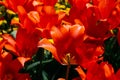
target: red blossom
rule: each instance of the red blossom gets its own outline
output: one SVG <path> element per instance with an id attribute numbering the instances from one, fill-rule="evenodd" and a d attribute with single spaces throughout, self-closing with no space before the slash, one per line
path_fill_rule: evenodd
<path id="1" fill-rule="evenodd" d="M 26 57 L 30 57 L 36 53 L 37 49 L 37 44 L 40 39 L 41 33 L 41 31 L 37 30 L 36 27 L 38 27 L 39 19 L 39 14 L 35 11 L 31 11 L 31 12 L 27 14 L 28 13 L 20 13 L 20 17 L 21 21 L 22 20 L 17 31 L 16 38 L 16 39 L 13 38 L 9 35 L 3 35 L 4 39 L 6 39 L 10 45 L 6 45 L 6 46 L 8 49 L 9 50 L 13 51 L 16 55 Z M 25 17 L 21 17 L 23 14 L 24 16 Z"/>
<path id="2" fill-rule="evenodd" d="M 1 68 L 0 73 L 0 79 L 3 80 L 13 79 L 18 80 L 27 80 L 25 79 L 31 80 L 29 75 L 27 74 L 22 74 L 18 73 L 19 71 L 23 66 L 23 63 L 28 59 L 24 60 L 26 59 L 22 57 L 20 57 L 14 60 L 12 60 L 12 56 L 10 60 L 9 58 L 9 62 L 5 62 L 8 61 L 4 59 L 6 58 L 4 57 L 2 62 L 0 62 L 0 70 Z M 5 56 L 8 58 L 10 57 Z M 8 52 L 8 54 L 9 54 L 9 53 Z"/>
<path id="3" fill-rule="evenodd" d="M 114 71 L 111 65 L 107 63 L 104 62 L 104 63 L 97 64 L 97 63 L 94 64 L 90 66 L 90 67 L 87 71 L 87 75 L 86 76 L 87 80 L 97 80 L 95 79 L 100 80 L 112 80 L 113 79 L 112 76 L 114 73 Z"/>
<path id="4" fill-rule="evenodd" d="M 16 43 L 17 49 L 20 54 L 24 56 L 29 57 L 36 53 L 37 49 L 37 44 L 40 39 L 41 32 L 36 29 L 37 26 L 38 28 L 39 18 L 39 14 L 36 13 L 38 12 L 33 12 L 35 11 L 31 12 L 27 15 L 26 16 L 21 27 L 19 27 L 17 32 L 16 39 Z"/>
<path id="5" fill-rule="evenodd" d="M 11 55 L 17 55 L 12 52 L 13 48 L 12 43 L 10 47 L 9 41 L 10 42 L 12 42 L 13 39 L 10 39 L 11 37 L 7 35 L 6 36 L 10 38 L 8 39 L 10 40 L 4 39 L 1 41 L 0 40 L 1 44 L 0 48 L 1 46 L 1 48 L 5 47 L 6 49 L 10 49 L 10 50 L 11 51 L 7 52 L 2 49 L 0 49 L 0 79 L 3 80 L 8 80 L 9 79 L 14 80 L 12 79 L 18 80 L 22 79 L 23 80 L 27 80 L 25 79 L 31 80 L 28 74 L 22 74 L 18 73 L 20 69 L 24 66 L 24 64 L 28 59 L 29 61 L 29 58 L 19 57 L 17 57 L 17 58 L 13 60 L 13 56 Z M 6 44 L 9 44 L 9 48 L 8 47 L 7 45 L 7 48 L 6 48 Z M 6 38 L 5 35 L 4 34 L 4 38 Z"/>
<path id="6" fill-rule="evenodd" d="M 39 1 L 44 3 L 45 5 L 54 6 L 58 0 L 39 0 Z"/>
<path id="7" fill-rule="evenodd" d="M 11 35 L 7 34 L 2 34 L 2 39 L 4 39 L 0 41 L 0 80 L 9 80 L 7 79 L 16 80 L 31 80 L 28 74 L 19 74 L 18 71 L 22 68 L 23 68 L 25 62 L 31 58 L 37 51 L 39 47 L 41 47 L 50 51 L 56 60 L 62 64 L 68 64 L 69 61 L 71 65 L 72 64 L 76 64 L 80 65 L 76 69 L 78 73 L 80 76 L 80 78 L 74 78 L 74 80 L 81 80 L 79 79 L 86 80 L 119 80 L 120 70 L 118 70 L 115 74 L 113 68 L 111 64 L 107 64 L 109 63 L 103 61 L 104 47 L 104 41 L 113 35 L 113 33 L 109 31 L 116 28 L 117 27 L 118 31 L 117 38 L 119 46 L 120 44 L 120 31 L 119 27 L 120 19 L 120 1 L 118 0 L 68 0 L 68 3 L 70 3 L 71 8 L 69 14 L 69 15 L 61 11 L 60 13 L 56 13 L 56 11 L 54 7 L 58 0 L 5 0 L 4 2 L 0 1 L 0 4 L 4 4 L 7 8 L 11 9 L 17 13 L 20 21 L 19 22 L 13 21 L 11 21 L 11 24 L 16 24 L 19 26 L 17 31 L 16 38 L 13 38 Z M 12 54 L 13 55 L 17 56 L 17 58 L 13 60 Z M 8 52 L 4 51 L 3 48 L 4 48 L 9 51 Z M 67 0 L 62 0 L 66 2 Z M 68 57 L 70 58 L 68 62 Z"/>
<path id="8" fill-rule="evenodd" d="M 116 0 L 93 0 L 93 4 L 98 7 L 99 10 L 101 15 L 101 19 L 105 19 L 108 18 L 116 4 Z"/>
<path id="9" fill-rule="evenodd" d="M 81 44 L 82 41 L 84 36 L 84 26 L 80 25 L 82 26 L 75 24 L 77 25 L 65 25 L 63 26 L 59 29 L 55 27 L 52 28 L 51 35 L 53 39 L 54 43 L 54 45 L 51 44 L 47 42 L 48 43 L 44 43 L 43 44 L 44 40 L 40 42 L 39 47 L 42 47 L 51 51 L 51 53 L 52 51 L 55 58 L 56 59 L 60 62 L 64 60 L 62 59 L 65 58 L 65 54 L 66 56 L 69 52 L 71 55 L 71 57 L 76 55 L 77 54 L 75 48 L 76 50 L 76 47 L 80 44 Z M 63 61 L 62 63 L 64 63 Z M 52 46 L 54 47 L 51 47 Z"/>
<path id="10" fill-rule="evenodd" d="M 18 11 L 17 8 L 19 6 L 23 6 L 29 13 L 29 11 L 34 9 L 32 4 L 33 0 L 5 0 L 3 3 L 1 0 L 1 3 L 5 5 L 7 8 L 11 9 L 16 12 Z"/>

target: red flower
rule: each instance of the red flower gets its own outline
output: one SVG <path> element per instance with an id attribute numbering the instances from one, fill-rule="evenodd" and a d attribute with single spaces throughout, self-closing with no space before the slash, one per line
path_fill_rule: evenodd
<path id="1" fill-rule="evenodd" d="M 6 0 L 2 2 L 2 0 L 0 3 L 5 5 L 7 8 L 11 9 L 16 12 L 18 11 L 17 8 L 19 6 L 23 6 L 29 13 L 29 11 L 34 9 L 32 4 L 33 0 Z"/>
<path id="2" fill-rule="evenodd" d="M 65 17 L 64 19 L 73 23 L 74 21 L 74 20 L 78 19 L 84 24 L 86 31 L 87 35 L 97 38 L 105 38 L 109 36 L 110 36 L 109 31 L 110 30 L 116 27 L 117 27 L 117 26 L 119 22 L 119 14 L 117 9 L 117 15 L 115 16 L 112 15 L 111 17 L 112 12 L 113 14 L 113 9 L 115 8 L 117 1 L 113 0 L 92 0 L 90 4 L 90 1 L 88 0 L 84 0 L 86 1 L 80 0 L 70 0 L 71 5 L 72 7 L 70 11 L 70 15 Z M 81 4 L 79 7 L 78 4 Z M 81 6 L 83 7 L 80 7 Z"/>
<path id="3" fill-rule="evenodd" d="M 105 62 L 99 64 L 95 63 L 96 64 L 91 65 L 87 72 L 86 78 L 88 79 L 86 80 L 113 80 L 114 72 L 113 67 L 109 64 Z"/>
<path id="4" fill-rule="evenodd" d="M 105 19 L 108 18 L 112 11 L 115 6 L 116 2 L 116 0 L 93 0 L 93 5 L 97 6 L 99 10 L 101 15 L 101 19 Z"/>
<path id="5" fill-rule="evenodd" d="M 92 66 L 90 65 L 100 60 L 98 57 L 99 56 L 103 54 L 104 53 L 104 49 L 103 51 L 102 46 L 99 45 L 94 43 L 95 44 L 88 42 L 90 43 L 84 43 L 80 46 L 77 48 L 76 47 L 77 55 L 76 57 L 79 65 L 85 68 L 89 68 L 87 67 Z M 102 59 L 102 58 L 101 57 L 101 59 Z"/>
<path id="6" fill-rule="evenodd" d="M 102 20 L 101 15 L 98 8 L 95 7 L 91 5 L 92 6 L 88 7 L 89 8 L 85 11 L 87 12 L 86 16 L 87 20 L 85 21 L 88 21 L 84 24 L 85 26 L 87 35 L 97 38 L 104 38 L 108 36 L 109 34 L 109 29 L 110 25 L 108 21 L 106 20 L 108 19 Z"/>
<path id="7" fill-rule="evenodd" d="M 67 53 L 68 55 L 69 53 L 72 59 L 74 56 L 74 61 L 70 61 L 72 62 L 74 62 L 72 63 L 77 62 L 77 64 L 81 65 L 87 68 L 87 66 L 93 62 L 96 62 L 98 60 L 98 56 L 99 56 L 104 53 L 103 52 L 102 46 L 97 43 L 88 42 L 91 41 L 86 39 L 84 41 L 84 35 L 85 37 L 84 30 L 85 30 L 83 25 L 81 23 L 81 26 L 76 24 L 77 25 L 71 25 L 68 24 L 64 25 L 59 28 L 53 27 L 51 33 L 52 38 L 54 42 L 53 45 L 48 41 L 45 39 L 41 40 L 39 44 L 39 47 L 42 47 L 52 52 L 54 56 L 59 62 L 64 63 Z"/>
<path id="8" fill-rule="evenodd" d="M 88 2 L 90 2 L 90 0 L 68 0 L 73 8 L 78 10 L 79 11 L 80 11 L 84 9 L 85 9 L 87 1 Z"/>
<path id="9" fill-rule="evenodd" d="M 21 23 L 19 23 L 20 25 L 17 31 L 16 38 L 15 40 L 9 36 L 3 35 L 4 38 L 9 42 L 12 47 L 11 47 L 9 48 L 7 45 L 8 50 L 11 50 L 11 48 L 13 49 L 12 50 L 17 56 L 28 57 L 30 57 L 35 54 L 38 48 L 37 49 L 37 44 L 40 39 L 41 33 L 40 31 L 36 29 L 38 27 L 39 19 L 39 14 L 35 11 L 31 11 L 30 13 L 26 14 L 22 13 L 24 14 L 20 13 L 20 16 L 24 15 L 24 17 L 20 17 L 21 21 L 22 19 Z"/>
<path id="10" fill-rule="evenodd" d="M 39 1 L 44 3 L 45 5 L 54 6 L 57 2 L 59 0 L 39 0 Z"/>
<path id="11" fill-rule="evenodd" d="M 24 65 L 23 66 L 24 62 L 28 59 L 26 59 L 22 57 L 20 57 L 14 60 L 12 60 L 12 56 L 11 58 L 10 53 L 6 54 L 5 52 L 6 56 L 4 56 L 2 61 L 0 61 L 0 79 L 3 80 L 10 80 L 8 79 L 13 80 L 13 79 L 18 80 L 27 80 L 25 79 L 31 80 L 29 75 L 27 74 L 20 74 L 19 71 Z M 10 58 L 9 59 L 6 60 L 6 58 Z M 8 60 L 10 61 L 8 62 L 7 60 Z"/>
<path id="12" fill-rule="evenodd" d="M 119 5 L 120 1 L 119 0 L 115 1 L 117 0 L 93 0 L 93 3 L 95 7 L 97 7 L 100 13 L 100 19 L 106 19 L 108 22 L 110 27 L 109 28 L 109 29 L 113 29 L 117 27 L 118 27 L 118 26 L 120 22 L 120 18 L 119 20 L 120 16 L 120 9 Z"/>
<path id="13" fill-rule="evenodd" d="M 115 77 L 114 71 L 112 66 L 106 62 L 103 62 L 99 64 L 95 62 L 96 63 L 91 64 L 89 68 L 88 67 L 86 74 L 83 70 L 82 68 L 81 70 L 81 67 L 76 68 L 76 69 L 78 72 L 82 80 L 116 80 Z"/>
<path id="14" fill-rule="evenodd" d="M 11 42 L 13 41 L 9 38 L 8 42 L 6 39 L 1 40 L 0 43 L 1 46 L 0 47 L 1 48 L 0 51 L 0 79 L 3 80 L 10 80 L 8 79 L 13 80 L 13 79 L 17 80 L 21 80 L 19 79 L 23 80 L 27 80 L 25 79 L 31 80 L 28 74 L 22 74 L 18 73 L 20 69 L 24 66 L 24 61 L 25 63 L 28 59 L 29 61 L 29 58 L 19 57 L 17 57 L 17 58 L 13 60 L 13 58 L 12 54 L 14 54 L 14 53 L 10 51 L 11 52 L 6 52 L 6 51 L 1 49 L 4 47 L 6 47 L 6 43 L 8 46 L 9 42 L 8 44 L 9 40 Z M 8 48 L 12 50 L 12 47 L 10 46 L 9 47 L 11 48 Z"/>
<path id="15" fill-rule="evenodd" d="M 39 0 L 41 1 L 34 1 L 34 5 L 35 9 L 39 14 L 40 16 L 40 20 L 38 30 L 41 30 L 43 32 L 42 36 L 45 37 L 50 37 L 50 32 L 51 28 L 55 25 L 59 25 L 62 19 L 65 15 L 65 13 L 62 13 L 56 14 L 54 7 L 53 3 L 54 5 L 56 2 L 56 0 L 52 1 L 48 2 L 50 1 L 43 0 Z"/>
<path id="16" fill-rule="evenodd" d="M 112 12 L 109 18 L 108 19 L 109 22 L 111 26 L 110 25 L 110 29 L 113 29 L 119 26 L 120 20 L 120 8 L 119 4 L 120 6 L 120 1 L 118 1 L 120 0 L 116 1 L 116 5 L 112 11 Z"/>
<path id="17" fill-rule="evenodd" d="M 69 4 L 70 2 L 71 8 L 68 16 L 67 14 L 64 19 L 69 22 L 74 23 L 75 18 L 76 19 L 80 19 L 78 20 L 82 21 L 82 24 L 84 20 L 85 22 L 86 18 L 85 15 L 86 13 L 85 12 L 87 8 L 86 5 L 90 0 L 68 0 Z"/>
<path id="18" fill-rule="evenodd" d="M 57 59 L 59 62 L 64 63 L 65 61 L 66 55 L 70 54 L 71 58 L 75 57 L 76 53 L 77 55 L 76 51 L 76 47 L 80 45 L 83 40 L 84 34 L 84 26 L 77 24 L 75 25 L 64 25 L 59 28 L 55 27 L 52 28 L 51 35 L 54 42 L 53 45 L 51 43 L 44 39 L 40 41 L 39 46 L 39 47 L 43 47 L 43 48 L 47 49 L 52 52 L 52 53 L 56 60 Z M 72 59 L 71 60 L 72 62 Z M 74 65 L 74 62 L 73 63 Z"/>

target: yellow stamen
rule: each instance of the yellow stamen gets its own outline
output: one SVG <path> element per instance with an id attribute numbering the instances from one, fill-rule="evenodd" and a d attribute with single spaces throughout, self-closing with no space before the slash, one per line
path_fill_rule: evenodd
<path id="1" fill-rule="evenodd" d="M 5 20 L 0 20 L 0 24 L 1 26 L 4 22 L 6 25 L 7 21 Z"/>
<path id="2" fill-rule="evenodd" d="M 53 39 L 49 39 L 49 41 L 53 44 L 54 43 Z"/>
<path id="3" fill-rule="evenodd" d="M 17 14 L 11 10 L 7 9 L 7 13 L 12 14 Z"/>
<path id="4" fill-rule="evenodd" d="M 110 30 L 111 33 L 114 34 L 113 30 Z"/>

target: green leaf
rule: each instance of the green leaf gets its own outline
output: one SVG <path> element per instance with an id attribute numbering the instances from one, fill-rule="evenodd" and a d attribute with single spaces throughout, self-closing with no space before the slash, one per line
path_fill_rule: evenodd
<path id="1" fill-rule="evenodd" d="M 42 74 L 43 80 L 48 80 L 48 75 L 43 69 Z"/>

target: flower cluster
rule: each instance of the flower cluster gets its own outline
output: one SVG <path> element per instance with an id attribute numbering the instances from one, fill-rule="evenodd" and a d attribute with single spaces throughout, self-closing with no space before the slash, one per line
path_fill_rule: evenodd
<path id="1" fill-rule="evenodd" d="M 0 0 L 0 80 L 120 80 L 120 22 L 120 0 Z M 53 68 L 57 68 L 57 66 L 65 67 L 63 71 L 56 73 L 58 71 Z M 56 76 L 61 73 L 65 75 L 62 76 Z M 74 75 L 76 72 L 76 75 L 72 77 L 69 75 Z M 73 72 L 71 72 L 71 68 Z"/>

